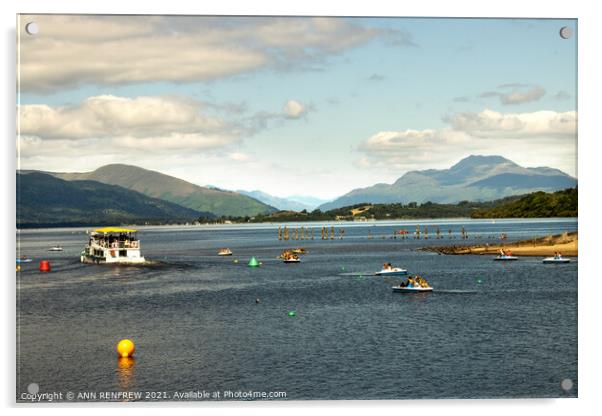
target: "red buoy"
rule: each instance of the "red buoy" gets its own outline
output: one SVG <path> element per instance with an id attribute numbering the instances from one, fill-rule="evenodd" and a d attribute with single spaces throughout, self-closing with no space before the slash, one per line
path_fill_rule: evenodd
<path id="1" fill-rule="evenodd" d="M 39 268 L 40 272 L 49 272 L 51 271 L 51 267 L 49 261 L 45 260 L 41 260 L 40 263 Z"/>

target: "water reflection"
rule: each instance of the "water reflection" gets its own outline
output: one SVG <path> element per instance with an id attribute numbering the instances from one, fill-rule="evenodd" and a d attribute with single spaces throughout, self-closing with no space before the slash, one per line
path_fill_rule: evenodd
<path id="1" fill-rule="evenodd" d="M 117 363 L 117 370 L 118 386 L 121 391 L 129 391 L 134 384 L 135 378 L 135 359 L 132 357 L 119 357 Z"/>

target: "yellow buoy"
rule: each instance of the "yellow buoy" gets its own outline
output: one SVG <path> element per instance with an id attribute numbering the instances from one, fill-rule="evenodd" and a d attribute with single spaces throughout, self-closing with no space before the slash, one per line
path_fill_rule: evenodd
<path id="1" fill-rule="evenodd" d="M 120 357 L 125 358 L 133 356 L 135 349 L 135 347 L 134 342 L 128 339 L 122 339 L 117 345 L 117 349 L 116 347 L 117 352 Z"/>

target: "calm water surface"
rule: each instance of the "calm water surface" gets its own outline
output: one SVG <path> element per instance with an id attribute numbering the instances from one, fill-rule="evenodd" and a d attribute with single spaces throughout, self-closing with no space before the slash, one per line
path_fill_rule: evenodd
<path id="1" fill-rule="evenodd" d="M 504 231 L 513 240 L 577 230 L 577 221 L 570 219 L 489 222 L 464 220 L 429 222 L 429 240 L 391 239 L 394 229 L 414 230 L 414 222 L 382 222 L 363 224 L 336 224 L 346 229 L 344 240 L 320 241 L 319 226 L 314 225 L 316 240 L 279 242 L 275 225 L 141 228 L 142 254 L 162 264 L 146 268 L 81 265 L 78 257 L 87 239 L 84 229 L 30 230 L 17 233 L 19 252 L 35 258 L 17 275 L 17 399 L 35 382 L 41 392 L 157 391 L 171 398 L 176 391 L 249 391 L 286 392 L 286 399 L 383 399 L 530 397 L 576 397 L 577 391 L 577 259 L 566 265 L 543 265 L 540 258 L 523 258 L 513 263 L 500 264 L 488 256 L 445 256 L 415 250 L 426 245 L 460 244 L 460 239 L 448 240 L 447 229 L 457 234 L 463 224 L 471 236 L 469 243 L 484 242 Z M 427 278 L 436 291 L 429 294 L 405 295 L 391 292 L 398 279 L 371 276 L 386 260 Z M 133 338 L 137 348 L 134 361 L 118 362 L 114 348 L 121 338 Z M 276 259 L 283 248 L 302 246 L 308 250 L 301 264 L 285 264 Z M 51 260 L 52 273 L 39 273 L 36 266 L 41 259 Z M 216 257 L 219 247 L 231 247 L 234 257 Z M 245 266 L 252 255 L 264 264 L 259 269 Z M 560 387 L 563 379 L 571 379 L 574 387 L 567 392 Z M 434 239 L 434 224 L 440 225 L 445 239 Z M 49 253 L 47 249 L 58 242 L 65 252 Z"/>

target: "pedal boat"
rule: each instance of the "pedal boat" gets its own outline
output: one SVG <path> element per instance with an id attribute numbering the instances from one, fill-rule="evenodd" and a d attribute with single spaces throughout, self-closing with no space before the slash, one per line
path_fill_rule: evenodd
<path id="1" fill-rule="evenodd" d="M 404 293 L 413 293 L 432 292 L 433 288 L 429 286 L 425 287 L 418 286 L 408 287 L 393 286 L 392 288 L 393 292 Z"/>
<path id="2" fill-rule="evenodd" d="M 231 256 L 233 254 L 231 250 L 228 248 L 223 248 L 219 250 L 218 255 L 219 256 Z"/>
<path id="3" fill-rule="evenodd" d="M 509 255 L 507 255 L 501 256 L 501 255 L 494 258 L 495 261 L 513 261 L 518 260 L 518 257 Z"/>
<path id="4" fill-rule="evenodd" d="M 559 264 L 566 263 L 570 263 L 571 260 L 569 258 L 559 257 L 547 257 L 549 258 L 544 258 L 542 262 L 545 264 L 550 264 L 561 263 Z"/>

